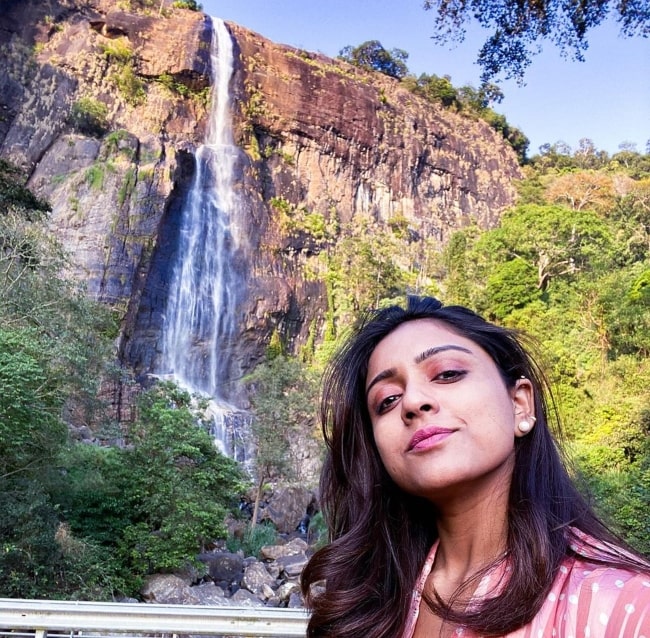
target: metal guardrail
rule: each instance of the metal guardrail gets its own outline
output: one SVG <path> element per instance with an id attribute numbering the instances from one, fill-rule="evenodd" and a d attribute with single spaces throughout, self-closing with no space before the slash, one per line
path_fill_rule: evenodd
<path id="1" fill-rule="evenodd" d="M 247 608 L 204 606 L 170 605 L 9 599 L 0 599 L 0 636 L 43 638 L 56 635 L 73 637 L 136 636 L 156 634 L 183 635 L 235 636 L 288 638 L 305 636 L 309 612 L 302 609 L 285 609 L 261 607 Z"/>

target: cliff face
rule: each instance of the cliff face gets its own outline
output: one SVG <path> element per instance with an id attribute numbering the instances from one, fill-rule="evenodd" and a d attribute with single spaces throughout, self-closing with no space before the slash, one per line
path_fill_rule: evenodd
<path id="1" fill-rule="evenodd" d="M 193 152 L 205 135 L 210 77 L 210 20 L 200 13 L 166 8 L 164 16 L 118 11 L 111 0 L 4 0 L 0 25 L 0 156 L 24 167 L 30 174 L 29 186 L 53 204 L 51 226 L 73 256 L 74 274 L 85 279 L 90 294 L 115 308 L 122 320 L 119 356 L 139 373 L 151 372 L 158 355 L 171 264 L 176 257 L 179 213 L 195 167 Z M 235 138 L 241 150 L 234 166 L 245 238 L 237 257 L 247 282 L 238 315 L 242 331 L 234 355 L 240 373 L 260 357 L 271 331 L 278 328 L 292 348 L 305 341 L 309 326 L 321 325 L 326 306 L 323 278 L 315 275 L 309 261 L 351 223 L 380 227 L 399 219 L 408 225 L 411 240 L 444 243 L 452 231 L 474 221 L 484 228 L 495 224 L 502 210 L 514 202 L 513 178 L 520 176 L 515 154 L 487 124 L 444 111 L 412 95 L 389 77 L 362 72 L 340 61 L 278 45 L 235 24 L 228 24 L 235 47 L 235 71 L 231 84 Z M 315 244 L 313 234 L 287 231 L 280 218 L 282 212 L 316 213 L 335 230 Z"/>

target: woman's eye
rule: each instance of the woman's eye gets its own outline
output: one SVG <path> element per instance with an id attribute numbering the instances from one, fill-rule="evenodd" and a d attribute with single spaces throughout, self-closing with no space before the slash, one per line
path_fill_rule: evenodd
<path id="1" fill-rule="evenodd" d="M 451 382 L 456 381 L 466 375 L 466 371 L 462 370 L 446 370 L 436 375 L 433 379 L 434 381 L 447 382 Z"/>
<path id="2" fill-rule="evenodd" d="M 382 414 L 388 410 L 399 398 L 399 395 L 392 395 L 383 399 L 379 404 L 376 409 L 378 414 Z"/>

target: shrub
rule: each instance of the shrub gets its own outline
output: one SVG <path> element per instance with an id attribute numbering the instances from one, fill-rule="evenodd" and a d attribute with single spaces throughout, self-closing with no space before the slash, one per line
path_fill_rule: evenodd
<path id="1" fill-rule="evenodd" d="M 226 546 L 229 551 L 234 553 L 241 550 L 247 558 L 249 556 L 259 557 L 262 546 L 276 544 L 278 537 L 277 529 L 270 523 L 263 523 L 252 527 L 248 527 L 242 539 L 230 535 L 226 541 Z"/>
<path id="2" fill-rule="evenodd" d="M 195 1 L 197 0 L 175 0 L 172 5 L 175 8 L 180 8 L 187 9 L 195 11 L 201 11 L 203 6 Z"/>
<path id="3" fill-rule="evenodd" d="M 131 64 L 126 64 L 115 77 L 116 83 L 126 102 L 132 105 L 136 105 L 141 104 L 144 100 L 146 96 L 143 80 L 136 74 Z"/>
<path id="4" fill-rule="evenodd" d="M 100 137 L 106 133 L 108 129 L 108 107 L 103 103 L 89 97 L 84 97 L 73 104 L 69 120 L 72 125 L 81 133 L 96 137 Z"/>
<path id="5" fill-rule="evenodd" d="M 110 41 L 101 45 L 102 52 L 108 60 L 122 64 L 127 64 L 133 59 L 133 50 L 130 43 L 126 37 L 121 37 Z"/>

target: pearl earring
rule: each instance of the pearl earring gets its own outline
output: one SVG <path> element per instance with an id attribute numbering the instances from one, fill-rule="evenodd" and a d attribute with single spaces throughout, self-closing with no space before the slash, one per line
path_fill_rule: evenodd
<path id="1" fill-rule="evenodd" d="M 528 433 L 531 429 L 536 419 L 534 416 L 530 416 L 525 419 L 519 422 L 518 426 L 518 430 L 523 434 Z"/>

